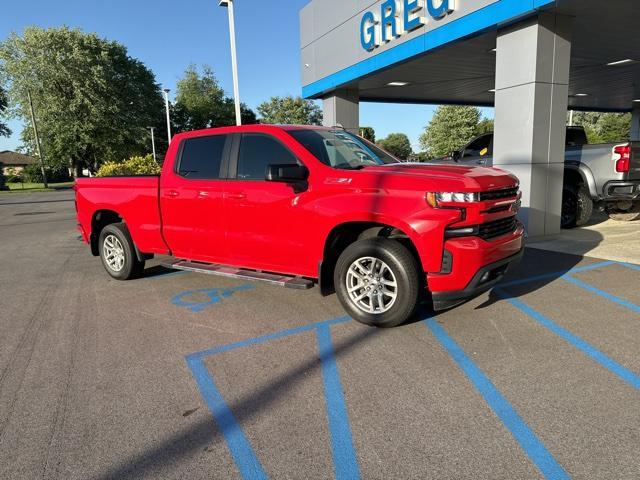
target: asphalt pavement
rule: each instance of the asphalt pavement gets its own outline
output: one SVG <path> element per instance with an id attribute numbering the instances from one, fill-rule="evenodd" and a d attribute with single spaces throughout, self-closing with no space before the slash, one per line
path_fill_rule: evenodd
<path id="1" fill-rule="evenodd" d="M 499 288 L 457 308 L 437 315 L 424 306 L 413 322 L 398 328 L 380 330 L 366 327 L 346 318 L 335 296 L 322 298 L 316 289 L 300 291 L 200 274 L 167 271 L 158 258 L 148 263 L 144 278 L 127 282 L 113 281 L 77 236 L 72 192 L 0 194 L 0 479 L 125 479 L 129 478 L 226 479 L 282 478 L 293 479 L 535 479 L 539 478 L 640 479 L 640 267 L 632 264 L 528 248 L 522 264 Z"/>

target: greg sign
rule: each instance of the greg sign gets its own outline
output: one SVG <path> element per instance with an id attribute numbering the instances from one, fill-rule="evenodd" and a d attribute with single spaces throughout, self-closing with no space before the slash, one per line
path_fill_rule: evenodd
<path id="1" fill-rule="evenodd" d="M 368 11 L 364 13 L 360 23 L 360 38 L 362 47 L 368 51 L 372 51 L 376 48 L 412 31 L 431 21 L 440 20 L 454 11 L 456 0 L 386 0 L 381 3 L 379 11 Z"/>

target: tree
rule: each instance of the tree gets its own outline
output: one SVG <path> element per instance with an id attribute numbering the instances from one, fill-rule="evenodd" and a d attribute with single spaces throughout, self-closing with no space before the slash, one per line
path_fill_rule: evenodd
<path id="1" fill-rule="evenodd" d="M 185 70 L 183 78 L 178 81 L 176 96 L 171 115 L 173 127 L 176 132 L 194 130 L 213 127 L 236 125 L 234 99 L 225 96 L 225 92 L 220 86 L 212 69 L 205 65 L 200 73 L 195 65 L 191 65 Z M 244 124 L 256 123 L 256 114 L 245 105 L 241 104 L 241 117 Z"/>
<path id="2" fill-rule="evenodd" d="M 463 146 L 476 135 L 478 125 L 481 117 L 481 113 L 479 109 L 475 107 L 448 105 L 438 107 L 431 121 L 420 138 L 420 145 L 426 150 L 428 154 L 434 157 L 444 156 L 455 150 L 459 150 Z"/>
<path id="3" fill-rule="evenodd" d="M 492 133 L 494 130 L 494 120 L 492 119 L 487 118 L 483 118 L 478 124 L 476 128 L 476 136 L 482 135 L 486 133 Z"/>
<path id="4" fill-rule="evenodd" d="M 26 127 L 22 134 L 28 151 L 33 151 L 34 143 L 30 127 L 27 91 L 31 92 L 33 99 L 46 162 L 71 166 L 77 175 L 85 167 L 95 170 L 101 163 L 148 151 L 146 126 L 158 126 L 162 122 L 163 100 L 153 74 L 142 62 L 129 56 L 125 46 L 76 29 L 27 27 L 21 37 L 14 33 L 0 45 L 0 60 L 5 78 L 9 83 L 9 96 L 14 107 L 11 113 L 25 120 Z"/>
<path id="5" fill-rule="evenodd" d="M 279 97 L 276 96 L 258 106 L 257 109 L 261 117 L 261 122 L 268 124 L 290 124 L 313 125 L 320 125 L 322 122 L 322 110 L 313 101 L 291 96 Z"/>
<path id="6" fill-rule="evenodd" d="M 574 125 L 584 127 L 588 137 L 589 143 L 611 143 L 621 141 L 628 141 L 630 137 L 631 123 L 631 113 L 612 113 L 590 112 L 574 112 L 573 121 Z"/>
<path id="7" fill-rule="evenodd" d="M 4 115 L 8 107 L 8 100 L 7 95 L 4 89 L 0 86 L 0 117 Z M 8 126 L 2 122 L 0 122 L 0 136 L 8 136 L 12 133 Z M 0 174 L 1 176 L 1 171 Z"/>
<path id="8" fill-rule="evenodd" d="M 379 141 L 378 145 L 382 148 L 400 159 L 407 159 L 413 152 L 409 138 L 404 133 L 391 133 L 385 138 Z"/>
<path id="9" fill-rule="evenodd" d="M 375 143 L 376 140 L 375 131 L 372 127 L 360 127 L 360 136 L 365 139 L 371 142 Z"/>

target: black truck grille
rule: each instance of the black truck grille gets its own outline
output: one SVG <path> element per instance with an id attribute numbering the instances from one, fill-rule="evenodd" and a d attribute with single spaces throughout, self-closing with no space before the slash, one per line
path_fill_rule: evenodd
<path id="1" fill-rule="evenodd" d="M 485 192 L 481 192 L 479 198 L 480 196 L 480 201 L 488 201 L 514 197 L 517 196 L 519 189 L 517 186 L 512 188 L 492 191 Z"/>
<path id="2" fill-rule="evenodd" d="M 514 232 L 517 226 L 516 216 L 485 223 L 479 226 L 478 236 L 485 240 L 490 240 Z"/>

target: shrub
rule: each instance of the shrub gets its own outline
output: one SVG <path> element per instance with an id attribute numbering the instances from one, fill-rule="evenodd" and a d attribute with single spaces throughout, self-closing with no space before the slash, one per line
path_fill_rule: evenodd
<path id="1" fill-rule="evenodd" d="M 71 180 L 68 170 L 65 166 L 59 165 L 52 166 L 46 166 L 45 170 L 48 182 L 53 183 L 63 182 Z M 34 183 L 42 183 L 43 180 L 41 168 L 39 163 L 34 163 L 36 164 L 27 165 L 20 176 L 22 181 Z"/>
<path id="2" fill-rule="evenodd" d="M 108 162 L 102 165 L 96 174 L 97 177 L 120 176 L 151 175 L 158 175 L 161 168 L 159 164 L 155 162 L 152 155 L 147 155 L 145 156 L 135 156 L 128 159 L 123 162 Z"/>
<path id="3" fill-rule="evenodd" d="M 5 186 L 6 181 L 6 178 L 4 174 L 4 165 L 1 161 L 0 164 L 0 191 L 2 190 L 6 190 L 9 188 Z"/>

